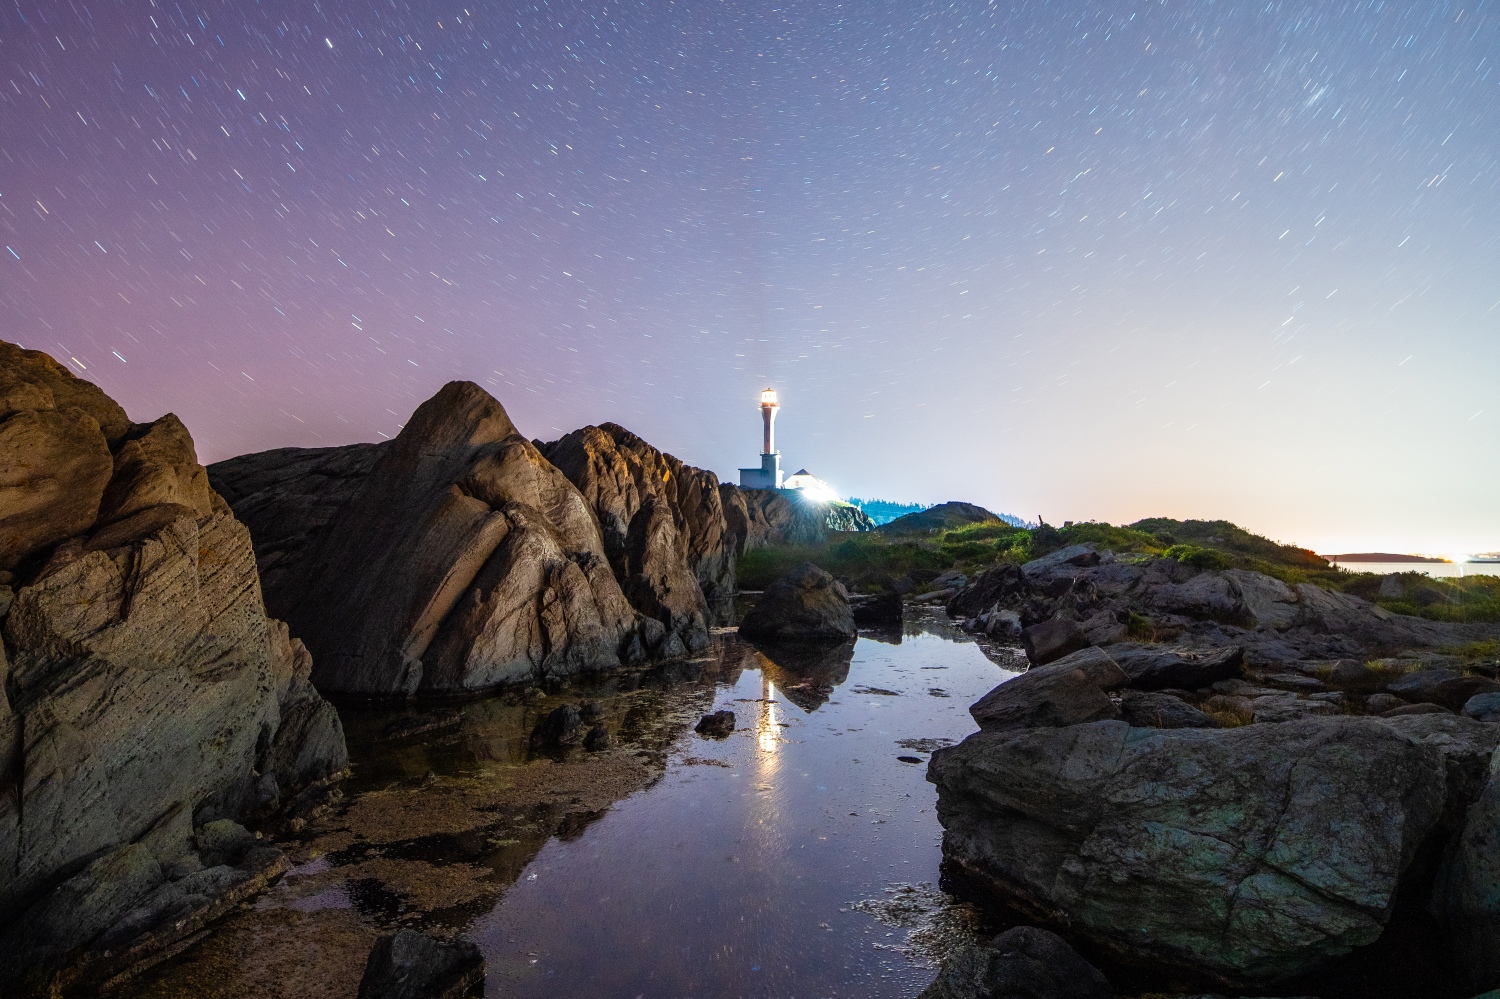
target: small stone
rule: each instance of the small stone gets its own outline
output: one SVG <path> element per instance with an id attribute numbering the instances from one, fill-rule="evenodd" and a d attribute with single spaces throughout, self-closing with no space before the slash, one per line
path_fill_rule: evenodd
<path id="1" fill-rule="evenodd" d="M 611 738 L 607 730 L 601 725 L 596 724 L 590 728 L 583 740 L 583 745 L 586 750 L 593 752 L 608 749 L 611 744 Z"/>
<path id="2" fill-rule="evenodd" d="M 531 734 L 529 742 L 532 750 L 548 750 L 578 743 L 585 735 L 583 724 L 578 707 L 568 704 L 555 709 L 538 722 Z"/>
<path id="3" fill-rule="evenodd" d="M 1382 712 L 1382 717 L 1398 717 L 1410 715 L 1435 714 L 1451 714 L 1447 709 L 1437 704 L 1423 702 L 1414 704 L 1407 704 Z"/>
<path id="4" fill-rule="evenodd" d="M 722 710 L 703 715 L 694 730 L 705 737 L 719 739 L 725 738 L 732 734 L 736 725 L 736 717 L 734 712 L 729 710 Z"/>
<path id="5" fill-rule="evenodd" d="M 1380 692 L 1369 696 L 1365 702 L 1365 711 L 1370 714 L 1379 714 L 1402 706 L 1406 703 L 1400 698 L 1390 693 Z"/>

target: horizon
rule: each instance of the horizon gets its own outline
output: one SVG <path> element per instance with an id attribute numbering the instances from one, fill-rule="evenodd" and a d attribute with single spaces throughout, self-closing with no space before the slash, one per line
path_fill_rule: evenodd
<path id="1" fill-rule="evenodd" d="M 956 498 L 1047 522 L 1219 519 L 1313 551 L 1465 554 L 1500 550 L 1500 410 L 1488 403 L 1500 365 L 1500 79 L 1492 68 L 1500 20 L 1491 10 L 1398 5 L 1333 13 L 1314 3 L 1257 11 L 1188 3 L 1130 11 L 1083 3 L 1013 8 L 874 3 L 855 20 L 839 8 L 480 12 L 418 2 L 387 13 L 271 1 L 249 8 L 220 1 L 182 10 L 8 8 L 0 12 L 0 50 L 15 69 L 0 91 L 0 316 L 8 339 L 49 353 L 145 419 L 176 411 L 209 461 L 280 446 L 326 446 L 392 437 L 414 407 L 452 377 L 479 382 L 536 438 L 611 420 L 726 481 L 757 452 L 756 393 L 777 387 L 781 451 L 846 494 L 934 503 Z"/>

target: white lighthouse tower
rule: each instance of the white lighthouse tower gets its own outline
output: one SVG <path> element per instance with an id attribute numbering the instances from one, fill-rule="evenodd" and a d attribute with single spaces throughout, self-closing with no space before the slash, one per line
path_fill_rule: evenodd
<path id="1" fill-rule="evenodd" d="M 780 465 L 780 455 L 774 445 L 774 422 L 779 406 L 776 391 L 768 387 L 760 395 L 760 406 L 763 422 L 763 450 L 761 454 L 761 465 L 757 468 L 740 468 L 740 487 L 750 489 L 776 489 L 782 487 L 783 475 Z"/>

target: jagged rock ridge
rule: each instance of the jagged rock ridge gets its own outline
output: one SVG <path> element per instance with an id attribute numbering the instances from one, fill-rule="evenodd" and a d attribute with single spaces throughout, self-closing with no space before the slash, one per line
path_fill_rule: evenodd
<path id="1" fill-rule="evenodd" d="M 0 607 L 4 638 L 0 698 L 0 925 L 21 926 L 57 902 L 52 893 L 91 860 L 105 880 L 90 920 L 101 932 L 162 883 L 161 868 L 194 856 L 195 829 L 214 821 L 265 810 L 343 771 L 347 760 L 338 716 L 310 684 L 311 660 L 283 623 L 265 614 L 249 533 L 209 485 L 187 429 L 170 413 L 150 424 L 135 424 L 95 386 L 76 378 L 46 355 L 0 342 Z M 0 936 L 0 964 L 20 972 L 36 949 L 8 931 Z M 135 850 L 140 860 L 105 861 Z"/>

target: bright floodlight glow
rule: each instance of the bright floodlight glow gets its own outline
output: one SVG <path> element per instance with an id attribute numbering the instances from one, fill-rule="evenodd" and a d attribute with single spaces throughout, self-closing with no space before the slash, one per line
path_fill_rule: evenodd
<path id="1" fill-rule="evenodd" d="M 768 388 L 761 393 L 760 402 L 763 407 L 779 407 L 776 393 L 774 389 Z"/>

